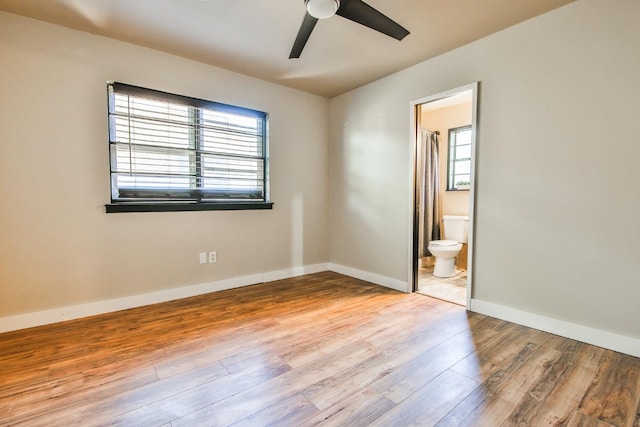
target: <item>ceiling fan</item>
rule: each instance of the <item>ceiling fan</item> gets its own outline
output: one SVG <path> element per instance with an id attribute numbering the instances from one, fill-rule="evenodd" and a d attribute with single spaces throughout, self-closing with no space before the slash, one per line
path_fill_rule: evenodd
<path id="1" fill-rule="evenodd" d="M 299 58 L 318 20 L 328 18 L 337 14 L 338 15 L 399 40 L 401 40 L 409 34 L 409 31 L 374 8 L 360 0 L 305 0 L 306 13 L 290 54 L 289 58 Z"/>

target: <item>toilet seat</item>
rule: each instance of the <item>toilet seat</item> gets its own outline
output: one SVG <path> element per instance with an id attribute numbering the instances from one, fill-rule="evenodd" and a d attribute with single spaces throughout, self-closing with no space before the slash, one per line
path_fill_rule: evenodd
<path id="1" fill-rule="evenodd" d="M 430 245 L 437 246 L 445 246 L 443 247 L 450 246 L 455 246 L 459 244 L 459 242 L 452 240 L 435 240 L 430 242 Z"/>

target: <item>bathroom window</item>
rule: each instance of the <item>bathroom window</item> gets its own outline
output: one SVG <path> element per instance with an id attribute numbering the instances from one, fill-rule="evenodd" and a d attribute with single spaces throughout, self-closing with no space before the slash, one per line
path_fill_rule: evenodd
<path id="1" fill-rule="evenodd" d="M 110 169 L 111 183 L 111 203 L 107 205 L 107 212 L 195 210 L 268 209 L 272 207 L 268 197 L 267 160 L 267 114 L 259 111 L 151 90 L 119 83 L 110 83 L 108 84 Z"/>
<path id="2" fill-rule="evenodd" d="M 449 129 L 448 138 L 448 179 L 447 190 L 468 190 L 470 186 L 471 174 L 471 138 L 472 130 L 470 125 L 456 128 Z"/>

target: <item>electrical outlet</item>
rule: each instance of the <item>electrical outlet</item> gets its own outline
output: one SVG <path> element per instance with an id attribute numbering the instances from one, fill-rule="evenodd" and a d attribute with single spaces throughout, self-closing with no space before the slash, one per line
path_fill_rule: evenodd
<path id="1" fill-rule="evenodd" d="M 207 263 L 207 253 L 205 252 L 200 252 L 199 255 L 199 260 L 200 264 L 204 264 Z"/>
<path id="2" fill-rule="evenodd" d="M 211 251 L 213 252 L 209 252 L 209 263 L 215 263 L 217 259 L 217 255 L 215 251 Z"/>

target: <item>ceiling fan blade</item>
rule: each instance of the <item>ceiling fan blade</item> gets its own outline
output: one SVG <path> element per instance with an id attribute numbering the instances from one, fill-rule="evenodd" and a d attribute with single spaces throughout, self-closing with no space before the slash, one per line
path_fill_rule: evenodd
<path id="1" fill-rule="evenodd" d="M 409 34 L 409 31 L 374 8 L 360 0 L 342 0 L 336 14 L 380 32 L 396 39 L 401 40 Z"/>
<path id="2" fill-rule="evenodd" d="M 307 12 L 305 16 L 293 46 L 290 54 L 289 59 L 295 58 L 299 58 L 318 20 L 318 19 L 312 16 Z"/>

